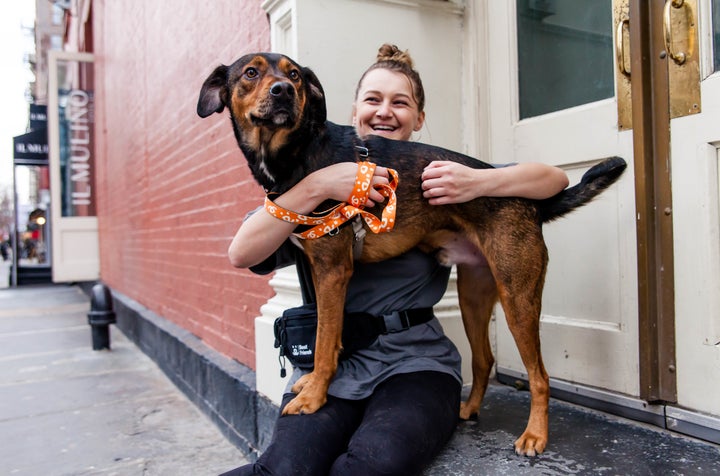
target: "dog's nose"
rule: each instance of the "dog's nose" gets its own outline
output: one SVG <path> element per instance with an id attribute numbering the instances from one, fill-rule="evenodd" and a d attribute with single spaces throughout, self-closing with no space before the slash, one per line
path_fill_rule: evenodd
<path id="1" fill-rule="evenodd" d="M 294 90 L 292 84 L 286 82 L 278 81 L 271 86 L 269 91 L 271 95 L 277 97 L 281 97 L 285 96 L 288 97 L 292 97 Z"/>

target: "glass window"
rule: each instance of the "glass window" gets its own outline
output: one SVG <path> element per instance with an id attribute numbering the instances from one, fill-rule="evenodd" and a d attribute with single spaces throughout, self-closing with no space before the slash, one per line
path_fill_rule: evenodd
<path id="1" fill-rule="evenodd" d="M 614 97 L 612 22 L 612 0 L 517 0 L 517 24 L 520 119 L 528 118 L 604 99 Z"/>
<path id="2" fill-rule="evenodd" d="M 58 60 L 58 81 L 59 147 L 61 187 L 61 214 L 64 217 L 95 216 L 94 127 L 93 63 Z"/>

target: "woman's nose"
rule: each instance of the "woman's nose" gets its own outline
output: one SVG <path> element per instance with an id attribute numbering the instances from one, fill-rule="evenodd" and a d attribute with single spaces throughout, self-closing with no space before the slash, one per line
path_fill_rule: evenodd
<path id="1" fill-rule="evenodd" d="M 391 110 L 390 105 L 386 102 L 382 102 L 378 107 L 376 111 L 376 116 L 381 117 L 387 117 L 391 115 Z"/>

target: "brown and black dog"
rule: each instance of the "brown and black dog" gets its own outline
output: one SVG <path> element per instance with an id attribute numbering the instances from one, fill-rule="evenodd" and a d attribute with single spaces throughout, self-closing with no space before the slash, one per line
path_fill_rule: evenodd
<path id="1" fill-rule="evenodd" d="M 530 417 L 524 433 L 515 441 L 515 452 L 531 456 L 543 451 L 547 443 L 549 382 L 541 357 L 539 331 L 542 292 L 548 257 L 541 226 L 590 201 L 619 178 L 627 166 L 622 158 L 609 158 L 590 169 L 578 184 L 549 199 L 539 201 L 516 198 L 478 198 L 463 204 L 432 206 L 423 198 L 420 178 L 424 167 L 434 160 L 450 160 L 476 168 L 489 168 L 488 164 L 451 151 L 432 146 L 371 136 L 359 140 L 354 128 L 327 122 L 324 90 L 314 73 L 285 56 L 268 53 L 247 54 L 229 66 L 219 65 L 202 85 L 196 112 L 203 118 L 228 108 L 235 136 L 255 179 L 268 192 L 283 193 L 309 173 L 336 162 L 359 162 L 358 150 L 368 149 L 369 161 L 395 169 L 399 175 L 396 223 L 391 233 L 367 233 L 360 261 L 373 262 L 392 258 L 416 246 L 429 250 L 440 250 L 439 257 L 454 254 L 441 252 L 453 249 L 471 250 L 458 266 L 458 290 L 463 321 L 472 349 L 473 384 L 469 398 L 459 409 L 462 419 L 478 412 L 494 361 L 488 336 L 488 325 L 495 302 L 499 299 L 528 374 L 531 397 Z M 342 226 L 335 235 L 301 242 L 312 267 L 318 307 L 318 324 L 314 370 L 299 380 L 292 389 L 298 395 L 283 409 L 286 414 L 314 413 L 325 403 L 328 386 L 335 373 L 341 345 L 344 299 L 349 279 L 353 271 L 353 227 Z M 479 266 L 471 256 L 485 256 L 488 266 Z"/>

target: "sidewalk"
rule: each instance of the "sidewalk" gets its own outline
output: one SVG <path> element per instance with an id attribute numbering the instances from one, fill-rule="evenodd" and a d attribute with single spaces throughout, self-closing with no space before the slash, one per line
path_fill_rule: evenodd
<path id="1" fill-rule="evenodd" d="M 245 458 L 197 408 L 176 388 L 159 368 L 115 327 L 111 327 L 111 351 L 93 351 L 87 316 L 90 300 L 75 286 L 40 286 L 0 290 L 0 455 L 0 475 L 147 475 L 199 476 L 219 474 L 243 463 Z M 550 441 L 544 454 L 534 458 L 515 456 L 511 444 L 523 430 L 529 407 L 529 393 L 499 384 L 491 384 L 483 402 L 480 419 L 461 423 L 447 448 L 423 474 L 427 476 L 528 475 L 720 475 L 720 446 L 552 399 L 550 409 Z"/>
<path id="2" fill-rule="evenodd" d="M 118 330 L 111 325 L 111 351 L 93 351 L 90 330 L 87 320 L 89 300 L 78 288 L 69 286 L 39 286 L 0 290 L 0 469 L 1 475 L 216 475 L 243 463 L 243 455 L 223 437 L 220 432 L 165 376 L 162 371 Z"/>

